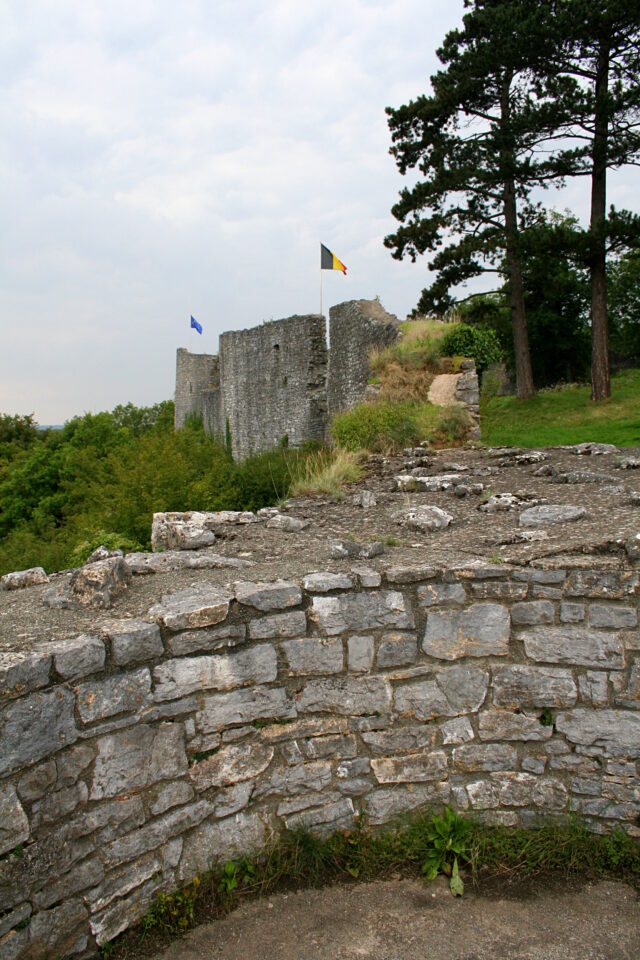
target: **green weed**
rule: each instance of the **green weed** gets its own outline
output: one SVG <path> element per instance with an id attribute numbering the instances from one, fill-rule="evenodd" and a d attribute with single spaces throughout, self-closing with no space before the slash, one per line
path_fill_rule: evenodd
<path id="1" fill-rule="evenodd" d="M 464 885 L 459 873 L 459 861 L 468 862 L 471 856 L 470 845 L 472 826 L 470 822 L 463 819 L 450 808 L 446 807 L 442 815 L 434 815 L 427 837 L 429 847 L 427 857 L 422 867 L 422 872 L 426 882 L 433 879 L 441 872 L 450 878 L 450 889 L 454 896 L 462 896 Z"/>

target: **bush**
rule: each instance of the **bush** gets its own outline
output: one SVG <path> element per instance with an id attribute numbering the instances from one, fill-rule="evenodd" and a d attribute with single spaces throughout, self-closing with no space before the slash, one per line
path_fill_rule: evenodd
<path id="1" fill-rule="evenodd" d="M 470 326 L 466 324 L 459 324 L 444 335 L 441 341 L 441 351 L 443 356 L 466 356 L 474 359 L 479 378 L 485 368 L 492 364 L 501 362 L 504 358 L 502 347 L 496 334 L 493 330 Z"/>
<path id="2" fill-rule="evenodd" d="M 374 452 L 387 452 L 418 442 L 421 438 L 417 418 L 418 407 L 410 402 L 396 403 L 382 401 L 374 403 L 360 405 L 335 417 L 332 424 L 332 439 L 337 446 L 350 451 L 367 450 Z"/>

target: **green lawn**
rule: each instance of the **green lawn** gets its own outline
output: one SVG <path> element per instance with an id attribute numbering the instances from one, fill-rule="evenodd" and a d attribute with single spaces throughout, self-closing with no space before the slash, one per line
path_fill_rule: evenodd
<path id="1" fill-rule="evenodd" d="M 640 369 L 623 371 L 612 379 L 610 399 L 596 404 L 590 399 L 590 386 L 571 386 L 558 390 L 544 391 L 525 401 L 512 397 L 491 398 L 481 404 L 482 441 L 489 445 L 517 445 L 525 447 L 551 446 L 589 441 L 613 443 L 619 446 L 640 446 Z"/>

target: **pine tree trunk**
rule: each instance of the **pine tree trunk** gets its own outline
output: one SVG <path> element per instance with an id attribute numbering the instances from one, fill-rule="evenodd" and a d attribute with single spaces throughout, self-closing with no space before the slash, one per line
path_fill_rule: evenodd
<path id="1" fill-rule="evenodd" d="M 590 231 L 591 323 L 592 341 L 592 399 L 596 401 L 608 398 L 610 394 L 606 276 L 606 241 L 604 229 L 606 214 L 606 186 L 608 126 L 607 109 L 609 62 L 609 46 L 607 40 L 603 40 L 598 58 L 595 91 L 595 116 L 593 147 Z"/>
<path id="2" fill-rule="evenodd" d="M 504 139 L 501 160 L 502 168 L 505 173 L 503 196 L 503 205 L 506 240 L 506 258 L 515 359 L 517 396 L 522 399 L 531 398 L 535 392 L 530 356 L 519 243 L 515 186 L 513 176 L 506 172 L 513 167 L 513 148 L 509 140 L 510 102 L 510 88 L 511 78 L 508 74 L 504 79 L 501 100 L 501 116 Z"/>

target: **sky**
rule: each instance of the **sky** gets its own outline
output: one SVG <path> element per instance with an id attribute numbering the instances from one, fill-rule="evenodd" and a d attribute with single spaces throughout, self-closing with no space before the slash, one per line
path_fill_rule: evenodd
<path id="1" fill-rule="evenodd" d="M 404 183 L 389 152 L 390 138 L 384 111 L 428 90 L 428 78 L 439 66 L 435 52 L 447 31 L 460 24 L 464 0 L 303 0 L 134 0 L 5 0 L 0 6 L 0 338 L 0 413 L 34 414 L 40 424 L 61 423 L 72 416 L 129 402 L 146 406 L 174 396 L 176 347 L 215 354 L 220 333 L 296 314 L 319 313 L 321 281 L 323 311 L 344 300 L 376 297 L 401 319 L 414 307 L 428 278 L 426 263 L 397 262 L 383 245 L 383 238 L 398 226 L 389 211 Z M 625 207 L 639 184 L 637 172 L 623 171 L 610 179 L 609 200 Z M 578 180 L 562 196 L 560 205 L 586 216 L 587 183 Z M 320 241 L 347 265 L 348 273 L 319 271 Z M 191 313 L 203 327 L 202 337 L 188 329 Z"/>

